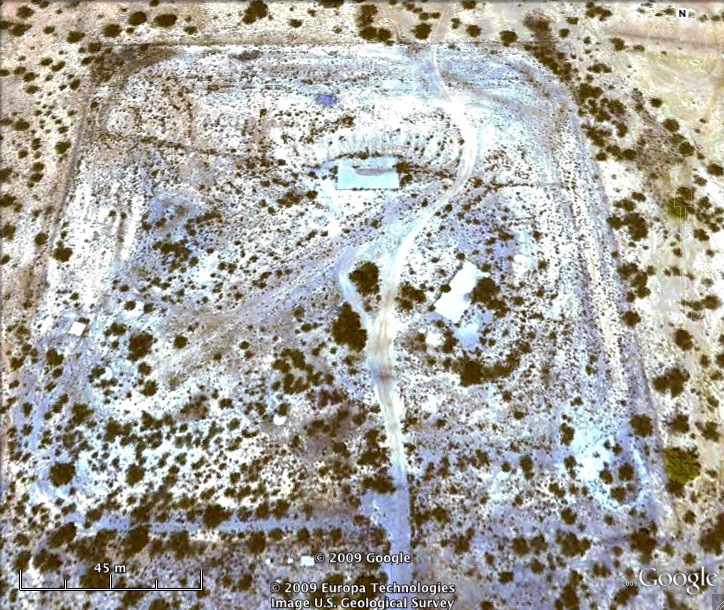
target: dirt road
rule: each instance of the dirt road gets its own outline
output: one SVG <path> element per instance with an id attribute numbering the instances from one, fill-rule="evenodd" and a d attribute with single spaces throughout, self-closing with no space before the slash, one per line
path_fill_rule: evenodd
<path id="1" fill-rule="evenodd" d="M 451 96 L 440 75 L 437 59 L 437 48 L 433 45 L 423 57 L 422 72 L 429 77 L 432 90 L 436 92 L 439 104 L 457 126 L 464 143 L 456 178 L 451 187 L 432 204 L 423 209 L 410 225 L 387 260 L 381 263 L 381 293 L 380 308 L 370 316 L 362 310 L 361 301 L 346 275 L 355 260 L 354 252 L 344 252 L 337 269 L 341 287 L 346 299 L 358 311 L 368 332 L 366 351 L 367 363 L 382 412 L 390 451 L 391 473 L 395 487 L 394 493 L 382 495 L 376 500 L 376 506 L 381 516 L 380 520 L 387 531 L 393 553 L 410 551 L 411 538 L 408 470 L 402 425 L 405 414 L 405 406 L 398 392 L 394 361 L 394 342 L 398 331 L 395 306 L 401 275 L 407 261 L 408 255 L 417 237 L 435 214 L 460 193 L 473 172 L 478 150 L 477 134 L 467 117 L 464 105 L 460 100 Z M 410 582 L 413 568 L 409 563 L 387 566 L 388 581 L 402 584 Z"/>

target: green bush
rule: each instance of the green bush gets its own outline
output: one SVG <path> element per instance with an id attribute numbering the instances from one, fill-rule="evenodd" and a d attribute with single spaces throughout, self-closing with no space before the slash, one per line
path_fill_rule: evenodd
<path id="1" fill-rule="evenodd" d="M 243 18 L 243 23 L 249 25 L 259 20 L 268 16 L 268 7 L 266 3 L 261 0 L 252 0 L 246 9 Z"/>
<path id="2" fill-rule="evenodd" d="M 217 526 L 231 517 L 231 513 L 219 505 L 213 504 L 206 508 L 202 517 L 204 525 L 207 527 L 212 528 Z"/>
<path id="3" fill-rule="evenodd" d="M 425 23 L 420 23 L 413 28 L 412 32 L 416 38 L 420 40 L 424 40 L 428 38 L 432 30 L 432 28 L 429 24 Z"/>
<path id="4" fill-rule="evenodd" d="M 126 472 L 126 483 L 129 485 L 133 485 L 139 482 L 144 478 L 145 472 L 144 468 L 141 465 L 133 464 L 129 466 Z"/>
<path id="5" fill-rule="evenodd" d="M 71 482 L 75 474 L 75 467 L 72 463 L 62 462 L 57 462 L 51 466 L 49 474 L 51 483 L 56 487 L 65 485 Z"/>
<path id="6" fill-rule="evenodd" d="M 178 18 L 176 14 L 170 13 L 160 14 L 154 18 L 154 25 L 165 28 L 173 26 L 176 22 Z"/>
<path id="7" fill-rule="evenodd" d="M 367 332 L 361 325 L 361 321 L 360 317 L 351 307 L 348 303 L 344 303 L 337 317 L 333 323 L 331 329 L 331 333 L 335 342 L 340 345 L 345 345 L 354 351 L 363 351 L 367 340 Z"/>
<path id="8" fill-rule="evenodd" d="M 694 449 L 684 449 L 680 447 L 669 447 L 664 450 L 664 465 L 667 476 L 673 481 L 684 485 L 698 477 L 700 473 L 700 464 L 698 458 L 698 452 Z"/>
<path id="9" fill-rule="evenodd" d="M 139 26 L 147 21 L 147 15 L 143 12 L 139 11 L 133 13 L 129 15 L 128 19 L 128 23 L 132 26 Z"/>
<path id="10" fill-rule="evenodd" d="M 671 367 L 661 375 L 653 378 L 653 386 L 656 391 L 664 393 L 668 390 L 673 398 L 682 393 L 685 385 L 691 377 L 688 372 L 678 367 Z"/>
<path id="11" fill-rule="evenodd" d="M 374 262 L 366 261 L 354 269 L 349 275 L 350 280 L 354 283 L 360 293 L 365 296 L 379 295 L 380 291 L 379 282 L 379 268 Z"/>
<path id="12" fill-rule="evenodd" d="M 128 359 L 131 361 L 135 361 L 139 360 L 148 354 L 151 350 L 154 341 L 154 337 L 148 333 L 143 332 L 133 334 L 129 339 L 128 346 Z"/>
<path id="13" fill-rule="evenodd" d="M 508 30 L 499 32 L 501 40 L 506 47 L 518 40 L 517 34 L 513 31 L 506 31 Z"/>
<path id="14" fill-rule="evenodd" d="M 641 414 L 633 414 L 630 419 L 630 425 L 636 435 L 640 437 L 649 437 L 653 432 L 653 422 L 649 415 Z"/>

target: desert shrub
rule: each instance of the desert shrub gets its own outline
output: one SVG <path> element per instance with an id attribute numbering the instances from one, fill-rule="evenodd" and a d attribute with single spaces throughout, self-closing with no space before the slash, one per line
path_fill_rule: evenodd
<path id="1" fill-rule="evenodd" d="M 74 464 L 66 462 L 56 462 L 51 467 L 49 473 L 50 480 L 53 485 L 57 487 L 65 485 L 71 482 L 75 474 L 75 468 Z"/>
<path id="2" fill-rule="evenodd" d="M 684 485 L 698 477 L 700 473 L 700 465 L 698 457 L 698 452 L 694 449 L 684 449 L 680 447 L 669 447 L 664 450 L 664 465 L 667 476 L 673 481 Z"/>
<path id="3" fill-rule="evenodd" d="M 21 5 L 16 11 L 16 15 L 22 19 L 27 19 L 31 17 L 34 13 L 33 9 L 25 5 Z"/>
<path id="4" fill-rule="evenodd" d="M 89 566 L 80 578 L 80 584 L 82 587 L 93 588 L 108 588 L 108 576 L 105 574 L 97 572 L 93 569 L 93 566 Z"/>
<path id="5" fill-rule="evenodd" d="M 657 546 L 656 533 L 656 527 L 654 523 L 649 527 L 640 527 L 635 531 L 628 535 L 628 539 L 631 549 L 638 552 L 642 563 L 646 563 L 650 562 L 653 554 Z"/>
<path id="6" fill-rule="evenodd" d="M 149 540 L 149 528 L 146 526 L 140 526 L 132 529 L 126 536 L 123 541 L 123 547 L 125 552 L 129 555 L 136 555 L 144 549 Z"/>
<path id="7" fill-rule="evenodd" d="M 622 318 L 625 324 L 632 327 L 638 324 L 641 320 L 640 315 L 635 311 L 628 311 L 623 314 Z"/>
<path id="8" fill-rule="evenodd" d="M 679 123 L 675 120 L 670 118 L 668 118 L 664 120 L 662 124 L 663 124 L 664 128 L 673 133 L 678 131 L 680 126 L 679 127 Z"/>
<path id="9" fill-rule="evenodd" d="M 406 311 L 412 311 L 414 304 L 421 304 L 425 302 L 426 298 L 425 292 L 418 288 L 416 288 L 407 282 L 403 282 L 399 288 L 398 301 L 400 308 Z"/>
<path id="10" fill-rule="evenodd" d="M 717 556 L 721 556 L 724 545 L 724 511 L 718 515 L 718 516 L 710 528 L 704 529 L 699 540 L 701 548 L 706 552 L 713 554 Z"/>
<path id="11" fill-rule="evenodd" d="M 145 382 L 141 390 L 141 394 L 148 397 L 152 396 L 156 394 L 158 389 L 158 385 L 156 381 L 150 380 Z"/>
<path id="12" fill-rule="evenodd" d="M 707 171 L 710 175 L 715 176 L 720 176 L 724 175 L 724 168 L 720 165 L 716 163 L 710 163 L 707 167 Z"/>
<path id="13" fill-rule="evenodd" d="M 133 334 L 129 339 L 128 346 L 128 360 L 135 361 L 140 359 L 147 355 L 150 351 L 154 341 L 154 337 L 148 333 L 143 332 Z"/>
<path id="14" fill-rule="evenodd" d="M 636 435 L 640 437 L 647 437 L 651 435 L 653 431 L 653 426 L 651 418 L 648 415 L 636 414 L 630 417 L 630 425 Z"/>
<path id="15" fill-rule="evenodd" d="M 691 378 L 688 372 L 678 367 L 671 367 L 661 375 L 654 378 L 653 383 L 654 389 L 659 392 L 664 393 L 668 390 L 673 398 L 682 393 L 686 382 Z"/>
<path id="16" fill-rule="evenodd" d="M 685 156 L 689 156 L 693 155 L 696 151 L 695 147 L 689 142 L 685 141 L 679 144 L 678 150 L 681 155 Z"/>
<path id="17" fill-rule="evenodd" d="M 674 340 L 678 347 L 685 351 L 691 350 L 693 346 L 692 335 L 685 330 L 681 329 L 677 329 L 674 335 Z"/>
<path id="18" fill-rule="evenodd" d="M 362 487 L 365 489 L 369 489 L 377 493 L 382 494 L 393 493 L 395 489 L 394 483 L 388 475 L 383 473 L 384 474 L 377 474 L 373 476 L 366 476 L 362 481 Z"/>
<path id="19" fill-rule="evenodd" d="M 50 366 L 57 366 L 63 363 L 64 357 L 56 349 L 52 348 L 46 352 L 46 360 Z"/>
<path id="20" fill-rule="evenodd" d="M 245 24 L 249 25 L 263 18 L 268 16 L 268 7 L 266 3 L 261 0 L 252 0 L 247 7 L 242 20 Z"/>
<path id="21" fill-rule="evenodd" d="M 348 303 L 344 303 L 336 319 L 333 323 L 331 329 L 331 333 L 335 342 L 340 345 L 345 345 L 355 351 L 363 351 L 367 340 L 367 331 L 361 327 L 360 316 L 354 311 Z"/>
<path id="22" fill-rule="evenodd" d="M 519 364 L 519 359 L 514 355 L 508 355 L 505 360 L 488 365 L 484 365 L 478 361 L 465 357 L 461 359 L 457 366 L 457 371 L 460 377 L 460 383 L 463 387 L 480 384 L 484 382 L 489 382 L 503 377 L 507 377 Z"/>
<path id="23" fill-rule="evenodd" d="M 116 38 L 121 32 L 121 26 L 115 23 L 111 23 L 104 26 L 102 31 L 104 36 L 111 38 Z"/>
<path id="24" fill-rule="evenodd" d="M 677 413 L 669 420 L 667 425 L 672 432 L 682 434 L 689 432 L 690 429 L 688 417 L 682 413 Z"/>
<path id="25" fill-rule="evenodd" d="M 0 237 L 4 240 L 8 241 L 12 240 L 15 234 L 16 230 L 16 226 L 10 223 L 6 222 L 0 229 Z"/>
<path id="26" fill-rule="evenodd" d="M 54 258 L 60 262 L 67 262 L 70 258 L 73 252 L 72 248 L 65 247 L 61 241 L 52 252 L 53 259 Z"/>
<path id="27" fill-rule="evenodd" d="M 496 311 L 496 317 L 506 314 L 508 309 L 504 301 L 498 298 L 500 294 L 499 287 L 492 278 L 485 277 L 478 280 L 471 294 L 471 303 L 476 304 L 481 303 L 489 309 Z"/>
<path id="28" fill-rule="evenodd" d="M 358 7 L 358 8 L 356 21 L 359 29 L 374 25 L 374 21 L 378 11 L 378 7 L 372 4 L 365 4 Z"/>
<path id="29" fill-rule="evenodd" d="M 529 455 L 525 455 L 521 457 L 519 462 L 522 470 L 523 470 L 524 476 L 528 479 L 532 477 L 533 467 L 533 460 Z"/>
<path id="30" fill-rule="evenodd" d="M 560 425 L 561 438 L 561 442 L 565 445 L 570 445 L 574 437 L 575 432 L 574 428 L 565 423 Z"/>
<path id="31" fill-rule="evenodd" d="M 66 545 L 71 542 L 72 542 L 75 537 L 77 528 L 75 524 L 71 523 L 68 523 L 61 526 L 52 532 L 48 540 L 49 546 L 55 548 Z"/>
<path id="32" fill-rule="evenodd" d="M 142 24 L 147 21 L 147 17 L 146 13 L 139 11 L 130 14 L 128 18 L 128 23 L 132 26 L 137 26 Z"/>
<path id="33" fill-rule="evenodd" d="M 556 541 L 559 545 L 560 549 L 564 556 L 569 557 L 573 557 L 579 555 L 583 555 L 590 549 L 591 545 L 590 540 L 584 537 L 580 538 L 572 532 L 563 532 L 559 531 L 556 535 Z"/>
<path id="34" fill-rule="evenodd" d="M 713 420 L 711 420 L 704 423 L 701 427 L 701 432 L 704 439 L 714 442 L 718 442 L 720 440 L 721 436 L 717 422 Z"/>
<path id="35" fill-rule="evenodd" d="M 127 330 L 125 325 L 117 322 L 113 322 L 107 329 L 106 334 L 109 334 L 117 336 L 122 336 Z"/>
<path id="36" fill-rule="evenodd" d="M 184 531 L 179 532 L 174 532 L 171 536 L 168 542 L 168 546 L 178 560 L 189 555 L 191 551 L 191 546 L 188 532 Z"/>
<path id="37" fill-rule="evenodd" d="M 170 13 L 166 13 L 158 15 L 154 18 L 154 25 L 165 28 L 172 27 L 176 22 L 178 18 L 176 14 Z"/>
<path id="38" fill-rule="evenodd" d="M 70 421 L 71 425 L 74 427 L 80 426 L 89 420 L 93 414 L 93 410 L 86 404 L 82 403 L 74 403 L 71 408 L 72 415 Z"/>
<path id="39" fill-rule="evenodd" d="M 412 30 L 413 35 L 420 40 L 426 40 L 429 36 L 432 30 L 432 26 L 427 23 L 420 23 L 415 26 Z"/>
<path id="40" fill-rule="evenodd" d="M 204 512 L 202 519 L 205 526 L 211 528 L 215 527 L 230 518 L 231 514 L 229 511 L 217 504 L 209 505 Z"/>
<path id="41" fill-rule="evenodd" d="M 139 482 L 143 479 L 145 475 L 145 471 L 143 467 L 136 464 L 132 464 L 127 468 L 125 480 L 128 485 L 133 485 Z"/>
<path id="42" fill-rule="evenodd" d="M 76 43 L 81 41 L 85 37 L 85 33 L 75 30 L 70 32 L 69 32 L 66 39 L 68 43 Z"/>
<path id="43" fill-rule="evenodd" d="M 249 536 L 246 542 L 249 552 L 256 555 L 261 554 L 265 550 L 266 546 L 266 537 L 264 532 L 255 532 Z"/>
<path id="44" fill-rule="evenodd" d="M 511 44 L 515 43 L 518 39 L 517 34 L 513 31 L 504 30 L 506 31 L 500 31 L 499 35 L 502 42 L 505 46 L 509 46 Z"/>
<path id="45" fill-rule="evenodd" d="M 380 291 L 379 284 L 379 267 L 374 263 L 366 261 L 354 269 L 349 275 L 350 280 L 355 284 L 359 292 L 365 296 L 378 295 Z"/>

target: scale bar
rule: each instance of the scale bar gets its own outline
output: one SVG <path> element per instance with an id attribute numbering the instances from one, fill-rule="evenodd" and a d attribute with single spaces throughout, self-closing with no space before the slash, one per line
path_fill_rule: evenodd
<path id="1" fill-rule="evenodd" d="M 203 591 L 203 570 L 200 570 L 199 583 L 199 587 L 158 587 L 158 579 L 154 579 L 154 583 L 153 587 L 113 587 L 112 574 L 109 574 L 109 586 L 105 588 L 77 587 L 69 587 L 67 579 L 63 579 L 63 587 L 32 587 L 24 586 L 22 580 L 22 570 L 18 570 L 18 590 L 31 592 L 54 591 L 85 591 L 89 592 L 106 591 L 141 591 L 145 592 L 164 591 L 192 592 L 197 591 Z"/>

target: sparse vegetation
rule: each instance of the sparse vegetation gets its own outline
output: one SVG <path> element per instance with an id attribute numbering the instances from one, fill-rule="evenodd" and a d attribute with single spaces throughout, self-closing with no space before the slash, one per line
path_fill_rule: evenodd
<path id="1" fill-rule="evenodd" d="M 700 466 L 698 453 L 692 449 L 686 449 L 679 447 L 669 447 L 664 450 L 663 456 L 665 469 L 668 477 L 673 481 L 680 484 L 685 485 L 698 477 L 700 473 Z"/>
<path id="2" fill-rule="evenodd" d="M 176 14 L 170 13 L 163 13 L 165 14 L 160 14 L 155 17 L 154 18 L 153 22 L 157 27 L 166 28 L 172 27 L 176 23 L 178 18 Z"/>
<path id="3" fill-rule="evenodd" d="M 354 351 L 363 351 L 367 340 L 367 333 L 361 326 L 360 315 L 353 311 L 351 307 L 348 303 L 344 303 L 341 308 L 339 313 L 332 325 L 331 331 L 333 339 L 340 345 L 345 345 Z"/>
<path id="4" fill-rule="evenodd" d="M 662 375 L 658 376 L 653 379 L 653 386 L 656 391 L 663 393 L 668 391 L 672 397 L 678 397 L 684 390 L 685 385 L 691 377 L 688 372 L 678 367 L 671 367 L 665 371 Z"/>
<path id="5" fill-rule="evenodd" d="M 251 0 L 245 10 L 242 20 L 244 24 L 250 25 L 263 18 L 268 17 L 268 5 L 261 0 Z"/>
<path id="6" fill-rule="evenodd" d="M 508 30 L 500 31 L 500 39 L 504 46 L 509 46 L 517 41 L 518 39 L 516 32 Z"/>
<path id="7" fill-rule="evenodd" d="M 415 38 L 419 40 L 424 40 L 428 39 L 430 35 L 432 30 L 432 26 L 427 23 L 420 23 L 413 27 L 412 32 Z"/>
<path id="8" fill-rule="evenodd" d="M 75 467 L 72 463 L 64 462 L 57 462 L 52 464 L 50 468 L 49 477 L 52 484 L 57 487 L 63 486 L 69 484 L 73 479 L 75 475 Z"/>
<path id="9" fill-rule="evenodd" d="M 132 585 L 153 564 L 164 581 L 202 555 L 215 566 L 214 585 L 192 601 L 198 607 L 257 607 L 272 564 L 310 552 L 352 549 L 360 539 L 373 551 L 390 551 L 389 515 L 404 529 L 408 511 L 414 574 L 420 571 L 419 545 L 428 546 L 451 582 L 470 566 L 491 576 L 470 597 L 482 610 L 519 602 L 517 591 L 546 580 L 537 602 L 544 607 L 578 608 L 597 596 L 620 608 L 635 603 L 636 589 L 609 584 L 634 579 L 636 564 L 707 565 L 722 554 L 724 521 L 715 497 L 722 437 L 719 387 L 724 377 L 724 337 L 720 336 L 721 159 L 712 157 L 715 112 L 705 104 L 686 116 L 679 101 L 711 98 L 705 78 L 673 104 L 674 80 L 647 89 L 646 66 L 653 60 L 664 72 L 700 51 L 636 44 L 637 30 L 653 16 L 675 20 L 674 9 L 644 5 L 625 12 L 626 30 L 599 26 L 619 9 L 595 4 L 498 7 L 466 0 L 442 8 L 427 2 L 328 1 L 191 5 L 154 0 L 144 5 L 35 2 L 4 7 L 0 28 L 10 46 L 0 68 L 3 96 L 0 183 L 5 366 L 1 412 L 5 419 L 4 558 L 33 582 L 67 577 L 84 586 L 106 586 L 108 579 L 88 566 L 122 560 L 129 569 L 113 581 Z M 361 160 L 394 157 L 400 189 L 336 191 L 340 159 Z M 326 575 L 327 582 L 387 582 L 390 566 L 360 563 Z M 129 592 L 118 603 L 161 610 L 175 600 Z M 675 517 L 651 522 L 644 503 L 662 492 Z M 347 275 L 358 295 L 340 303 L 350 285 L 339 273 L 350 254 L 356 262 Z M 18 605 L 17 590 L 0 589 L 0 607 Z M 650 487 L 663 467 L 666 490 Z M 498 521 L 492 530 L 480 524 L 488 514 Z M 253 560 L 238 569 L 239 550 Z M 661 602 L 676 608 L 676 594 Z"/>
<path id="10" fill-rule="evenodd" d="M 135 27 L 144 24 L 147 20 L 147 16 L 145 12 L 139 11 L 131 13 L 128 17 L 128 24 Z"/>
<path id="11" fill-rule="evenodd" d="M 364 296 L 372 296 L 379 295 L 380 288 L 379 285 L 379 270 L 376 264 L 368 261 L 357 266 L 349 275 L 350 280 L 355 284 L 360 294 Z"/>
<path id="12" fill-rule="evenodd" d="M 139 332 L 130 336 L 128 343 L 128 359 L 131 361 L 137 361 L 149 354 L 154 342 L 154 337 L 150 334 L 146 332 Z"/>

